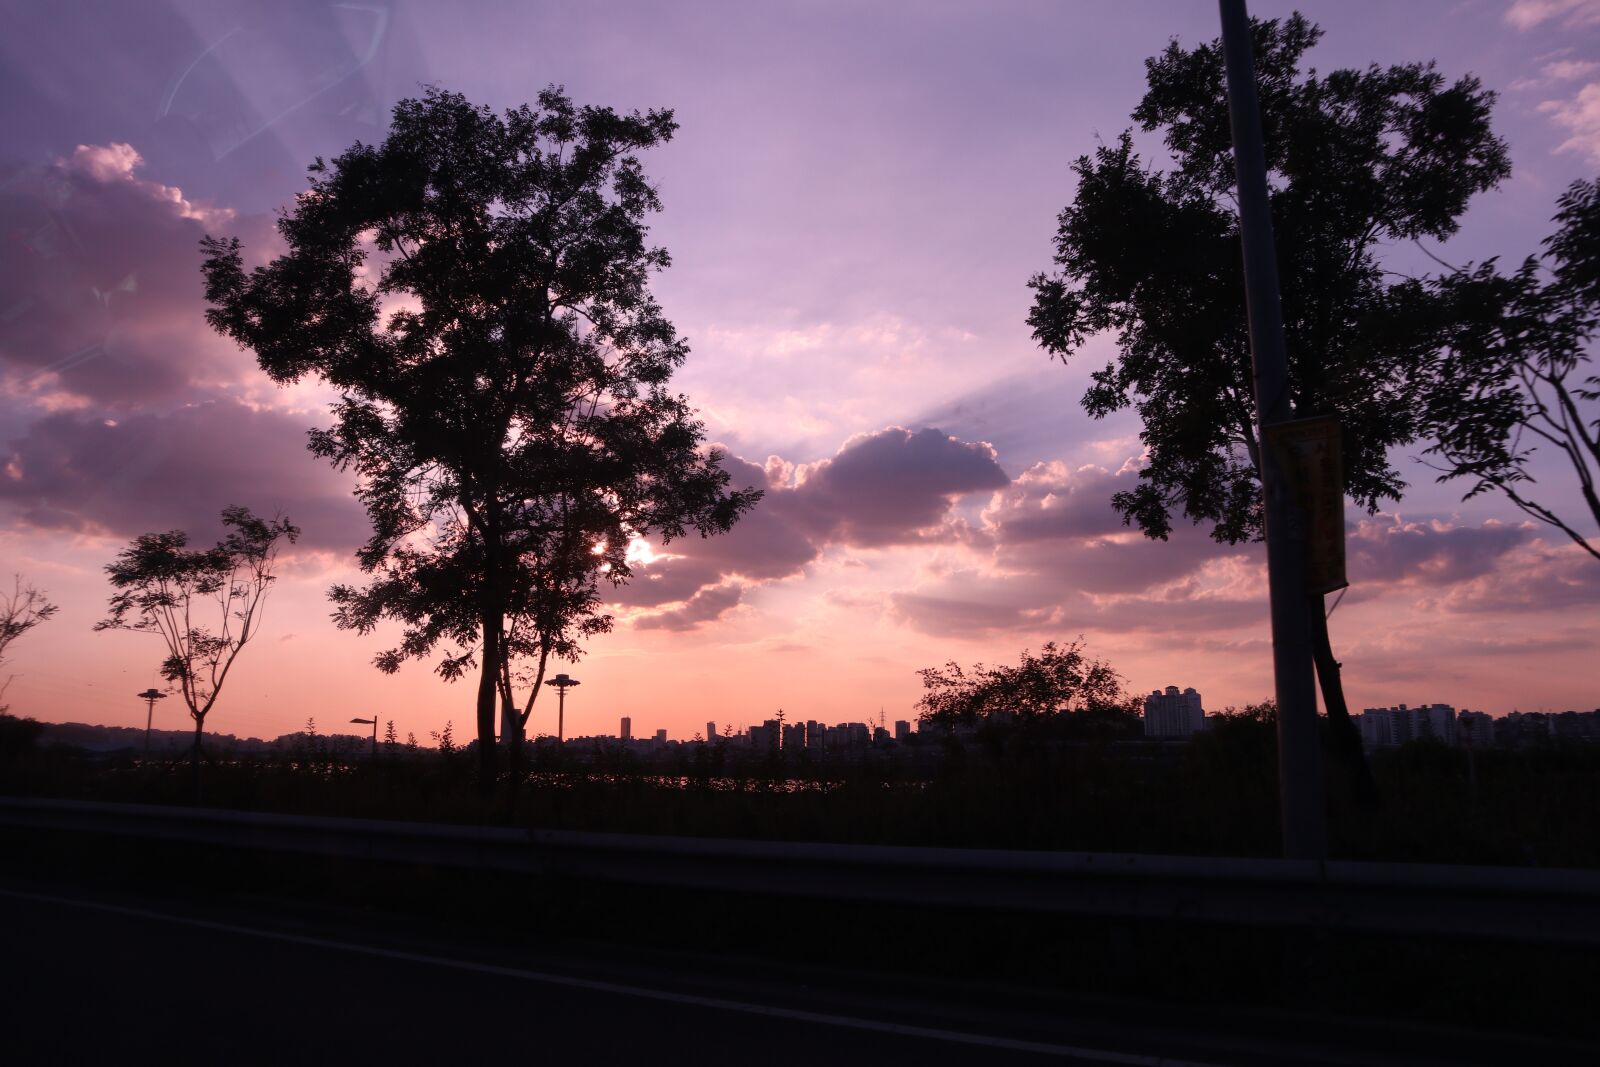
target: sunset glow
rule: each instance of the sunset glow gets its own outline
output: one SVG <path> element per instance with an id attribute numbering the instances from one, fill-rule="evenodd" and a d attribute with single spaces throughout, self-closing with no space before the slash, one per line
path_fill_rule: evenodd
<path id="1" fill-rule="evenodd" d="M 371 665 L 395 631 L 358 636 L 330 622 L 329 586 L 362 581 L 353 553 L 370 532 L 352 479 L 306 451 L 306 430 L 327 425 L 332 389 L 306 382 L 280 389 L 203 319 L 200 237 L 238 234 L 252 263 L 275 252 L 274 213 L 299 193 L 310 161 L 382 139 L 392 105 L 426 82 L 503 110 L 559 83 L 580 103 L 675 110 L 679 134 L 642 158 L 664 201 L 650 234 L 674 259 L 651 289 L 693 351 L 672 385 L 692 400 L 736 487 L 764 490 L 762 502 L 726 536 L 627 545 L 633 581 L 604 591 L 617 626 L 560 669 L 583 681 L 566 699 L 566 736 L 632 731 L 687 739 L 709 720 L 742 728 L 776 713 L 826 722 L 913 719 L 921 669 L 951 661 L 1013 662 L 1023 649 L 1080 638 L 1138 693 L 1175 684 L 1201 691 L 1208 711 L 1272 694 L 1264 557 L 1259 546 L 1229 547 L 1186 525 L 1160 543 L 1124 526 L 1109 499 L 1136 482 L 1144 451 L 1134 413 L 1089 420 L 1078 401 L 1115 346 L 1106 336 L 1064 368 L 1029 336 L 1027 278 L 1049 266 L 1056 216 L 1073 194 L 1071 161 L 1130 127 L 1148 55 L 1217 35 L 1214 6 L 1173 1 L 1141 4 L 653 5 L 498 6 L 398 4 L 380 30 L 329 10 L 193 4 L 20 6 L 0 44 L 0 576 L 24 575 L 61 609 L 11 650 L 11 713 L 53 721 L 144 726 L 139 690 L 160 685 L 161 649 L 148 635 L 90 630 L 107 612 L 106 564 L 138 533 L 181 528 L 209 544 L 226 504 L 289 517 L 305 533 L 281 558 L 260 638 L 242 654 L 206 729 L 262 738 L 374 714 L 404 734 L 471 727 L 474 683 L 447 684 L 418 662 L 386 676 Z M 1352 707 L 1438 702 L 1488 711 L 1595 708 L 1600 564 L 1499 499 L 1436 483 L 1419 444 L 1396 458 L 1409 488 L 1391 511 L 1346 511 L 1350 588 L 1330 620 Z M 1499 94 L 1494 125 L 1512 151 L 1513 177 L 1473 203 L 1450 243 L 1384 250 L 1396 272 L 1536 252 L 1560 191 L 1600 167 L 1600 7 L 1577 3 L 1357 4 L 1254 2 L 1263 19 L 1303 10 L 1327 32 L 1311 59 L 1318 68 L 1435 60 L 1448 78 L 1474 73 Z M 555 733 L 555 693 L 541 695 L 529 731 Z M 158 727 L 186 728 L 178 700 L 156 709 Z M 1575 493 L 1569 474 L 1551 466 L 1550 494 Z M 1135 133 L 1141 150 L 1162 159 L 1159 140 Z"/>

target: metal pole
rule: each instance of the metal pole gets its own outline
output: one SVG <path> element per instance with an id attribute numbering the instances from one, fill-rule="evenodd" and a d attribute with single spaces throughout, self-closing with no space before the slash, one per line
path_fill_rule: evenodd
<path id="1" fill-rule="evenodd" d="M 558 686 L 558 746 L 564 743 L 564 706 L 565 686 Z"/>
<path id="2" fill-rule="evenodd" d="M 1278 705 L 1278 759 L 1282 840 L 1284 858 L 1321 860 L 1326 857 L 1325 804 L 1315 694 L 1306 574 L 1306 524 L 1267 438 L 1269 426 L 1293 420 L 1259 108 L 1251 48 L 1251 32 L 1244 0 L 1219 0 L 1232 132 L 1236 164 L 1245 285 L 1255 389 L 1264 502 L 1276 701 Z"/>
<path id="3" fill-rule="evenodd" d="M 376 738 L 378 721 L 374 713 L 372 736 L 371 751 L 371 759 L 375 764 L 376 758 Z"/>
<path id="4" fill-rule="evenodd" d="M 144 746 L 144 752 L 146 756 L 149 753 L 153 718 L 153 708 L 155 699 L 152 695 L 146 698 L 147 702 L 147 725 Z"/>

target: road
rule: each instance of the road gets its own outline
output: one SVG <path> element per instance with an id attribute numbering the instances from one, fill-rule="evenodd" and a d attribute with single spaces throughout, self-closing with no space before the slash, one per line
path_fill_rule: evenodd
<path id="1" fill-rule="evenodd" d="M 262 915 L 228 920 L 51 891 L 3 887 L 4 960 L 7 1063 L 206 1061 L 224 1063 L 468 1061 L 521 1049 L 532 1056 L 582 1063 L 736 1064 L 915 1063 L 921 1064 L 1083 1062 L 1135 1065 L 1182 1064 L 1181 1059 L 1077 1046 L 1037 1035 L 953 1029 L 934 1020 L 842 1013 L 825 992 L 790 989 L 775 1003 L 769 989 L 708 987 L 703 977 L 653 973 L 612 980 L 543 959 L 523 966 L 487 953 L 388 943 L 366 931 L 311 930 Z"/>
<path id="2" fill-rule="evenodd" d="M 1318 1031 L 1271 1035 L 1227 1026 L 1191 1029 L 1019 1003 L 1009 1006 L 819 980 L 815 975 L 667 964 L 651 959 L 573 957 L 398 932 L 335 913 L 311 914 L 233 900 L 211 906 L 188 899 L 142 899 L 75 886 L 9 881 L 0 883 L 0 971 L 6 1064 L 197 1062 L 224 1064 L 469 1062 L 508 1054 L 582 1064 L 919 1064 L 1095 1063 L 1139 1067 L 1236 1064 L 1464 1062 L 1455 1051 L 1423 1056 L 1417 1048 L 1365 1044 L 1359 1052 L 1310 1040 Z"/>

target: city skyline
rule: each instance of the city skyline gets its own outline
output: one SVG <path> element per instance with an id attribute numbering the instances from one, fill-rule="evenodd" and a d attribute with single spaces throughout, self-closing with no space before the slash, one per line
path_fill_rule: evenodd
<path id="1" fill-rule="evenodd" d="M 676 109 L 679 137 L 642 160 L 665 200 L 651 233 L 676 262 L 651 284 L 693 352 L 679 377 L 739 486 L 767 490 L 757 510 L 728 537 L 638 547 L 638 578 L 616 596 L 617 632 L 589 640 L 565 714 L 569 736 L 591 734 L 622 712 L 687 738 L 707 719 L 737 725 L 755 703 L 826 721 L 914 718 L 919 669 L 950 661 L 1013 663 L 1023 649 L 1077 637 L 1125 676 L 1130 696 L 1175 683 L 1205 692 L 1209 708 L 1258 702 L 1272 693 L 1260 550 L 1219 546 L 1186 525 L 1161 544 L 1123 527 L 1107 501 L 1135 478 L 1140 452 L 1136 417 L 1090 422 L 1077 406 L 1089 371 L 1113 351 L 1107 339 L 1069 369 L 1049 361 L 1027 334 L 1028 275 L 1047 266 L 1055 216 L 1071 196 L 1069 161 L 1129 127 L 1148 55 L 1216 36 L 1213 9 L 1167 2 L 1124 12 L 1018 4 L 989 8 L 637 11 L 620 18 L 579 11 L 496 14 L 492 26 L 401 3 L 382 23 L 335 23 L 328 11 L 255 12 L 177 3 L 54 14 L 18 7 L 3 55 L 7 304 L 0 329 L 0 558 L 62 606 L 60 614 L 15 645 L 7 701 L 18 715 L 141 726 L 161 655 L 153 638 L 90 630 L 106 612 L 105 564 L 136 534 L 179 527 L 208 542 L 223 504 L 285 512 L 306 534 L 283 559 L 262 635 L 244 654 L 206 729 L 243 736 L 289 733 L 307 718 L 378 714 L 424 736 L 450 719 L 466 734 L 473 693 L 413 663 L 389 677 L 370 666 L 388 631 L 366 639 L 333 628 L 326 588 L 357 577 L 351 555 L 367 529 L 348 482 L 304 451 L 304 430 L 326 422 L 326 389 L 279 389 L 201 319 L 199 236 L 235 233 L 268 248 L 270 215 L 299 189 L 310 158 L 380 138 L 392 102 L 430 81 L 501 109 L 561 82 L 579 103 Z M 1397 693 L 1466 694 L 1471 708 L 1594 707 L 1597 697 L 1585 660 L 1600 641 L 1600 566 L 1491 497 L 1463 503 L 1410 456 L 1400 457 L 1407 498 L 1377 517 L 1348 508 L 1351 589 L 1331 619 L 1353 708 L 1389 705 Z M 1327 32 L 1311 59 L 1320 68 L 1435 59 L 1447 78 L 1472 73 L 1501 93 L 1494 124 L 1510 145 L 1515 172 L 1501 189 L 1473 200 L 1459 237 L 1433 252 L 1453 261 L 1533 253 L 1561 188 L 1600 169 L 1600 126 L 1582 102 L 1600 91 L 1594 7 L 1480 2 L 1438 11 L 1415 5 L 1254 4 L 1258 18 L 1303 10 Z M 554 734 L 555 694 L 543 694 L 529 731 Z M 1389 249 L 1401 269 L 1423 269 L 1422 250 Z M 181 726 L 183 710 L 170 700 L 156 720 Z M 293 47 L 327 72 L 281 62 Z M 325 96 L 306 88 L 331 70 L 338 84 Z"/>

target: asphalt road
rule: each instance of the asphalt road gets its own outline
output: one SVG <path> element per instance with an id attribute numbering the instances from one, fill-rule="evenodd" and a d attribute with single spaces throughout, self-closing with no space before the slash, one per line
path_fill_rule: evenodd
<path id="1" fill-rule="evenodd" d="M 1447 1048 L 1422 1035 L 1358 1040 L 1316 1026 L 1260 1028 L 1243 1021 L 1177 1025 L 1155 1004 L 1142 1022 L 1137 1011 L 1099 1015 L 1092 1009 L 930 995 L 928 989 L 872 987 L 816 975 L 616 955 L 549 954 L 374 926 L 347 914 L 286 909 L 268 901 L 143 898 L 80 886 L 7 880 L 0 885 L 0 1058 L 6 1065 L 115 1063 L 342 1064 L 468 1063 L 506 1057 L 577 1064 L 758 1065 L 1098 1063 L 1137 1067 L 1238 1064 L 1451 1063 L 1499 1060 L 1489 1045 Z M 1547 1047 L 1537 1062 L 1567 1061 Z"/>
<path id="2" fill-rule="evenodd" d="M 1037 1034 L 961 1028 L 895 1006 L 890 1014 L 841 1012 L 824 991 L 717 986 L 703 977 L 651 972 L 606 979 L 544 959 L 522 964 L 466 948 L 393 944 L 362 930 L 315 929 L 260 914 L 222 918 L 38 888 L 0 887 L 5 1062 L 12 1064 L 203 1062 L 222 1064 L 467 1062 L 513 1053 L 583 1064 L 931 1064 L 1081 1062 L 1144 1065 L 1206 1062 L 1080 1046 Z"/>

